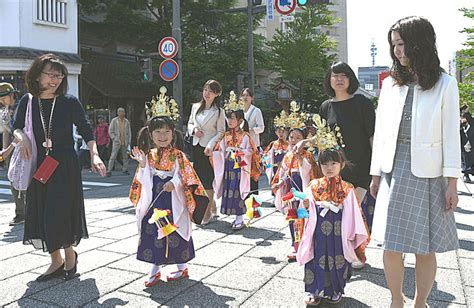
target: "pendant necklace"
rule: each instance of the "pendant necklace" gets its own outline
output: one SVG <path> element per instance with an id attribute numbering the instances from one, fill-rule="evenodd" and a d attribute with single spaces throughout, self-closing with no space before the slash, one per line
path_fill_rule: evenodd
<path id="1" fill-rule="evenodd" d="M 48 123 L 46 128 L 46 125 L 43 105 L 41 99 L 39 99 L 40 114 L 45 138 L 45 140 L 42 144 L 45 149 L 46 147 L 46 154 L 48 155 L 49 151 L 51 150 L 53 146 L 52 139 L 52 122 L 55 105 L 56 100 L 56 96 L 55 96 L 53 101 L 50 115 Z"/>

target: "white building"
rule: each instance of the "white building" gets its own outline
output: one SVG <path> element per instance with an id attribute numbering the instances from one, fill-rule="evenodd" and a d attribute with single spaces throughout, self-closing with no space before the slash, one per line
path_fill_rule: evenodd
<path id="1" fill-rule="evenodd" d="M 55 53 L 63 59 L 69 72 L 68 80 L 69 86 L 69 93 L 78 96 L 79 92 L 79 74 L 81 73 L 82 61 L 78 55 L 78 5 L 76 0 L 0 0 L 0 81 L 13 82 L 20 90 L 24 90 L 24 73 L 36 57 L 42 54 L 50 52 Z"/>

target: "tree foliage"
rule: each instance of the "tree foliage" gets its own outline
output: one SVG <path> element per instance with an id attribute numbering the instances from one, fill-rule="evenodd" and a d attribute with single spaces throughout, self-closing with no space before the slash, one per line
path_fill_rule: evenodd
<path id="1" fill-rule="evenodd" d="M 280 73 L 283 79 L 287 80 L 299 88 L 298 99 L 304 103 L 306 109 L 312 112 L 316 112 L 323 100 L 327 98 L 323 90 L 323 84 L 325 73 L 332 62 L 336 57 L 335 53 L 336 47 L 335 41 L 329 37 L 326 33 L 320 30 L 322 26 L 330 26 L 336 23 L 337 19 L 334 18 L 327 5 L 319 5 L 304 7 L 302 12 L 296 16 L 294 22 L 287 23 L 288 30 L 284 31 L 279 30 L 274 36 L 272 41 L 268 43 L 269 51 L 266 61 L 268 68 Z"/>
<path id="2" fill-rule="evenodd" d="M 474 90 L 474 27 L 470 27 L 468 28 L 464 28 L 461 32 L 467 33 L 467 40 L 464 44 L 465 48 L 460 51 L 456 61 L 458 70 L 463 71 L 461 70 L 469 69 L 471 70 L 458 85 L 459 86 L 460 100 L 460 105 L 469 105 L 471 112 L 474 110 L 474 96 L 473 98 Z M 474 19 L 474 8 L 468 9 L 469 8 L 464 8 L 459 11 L 462 11 L 465 17 L 472 19 Z"/>

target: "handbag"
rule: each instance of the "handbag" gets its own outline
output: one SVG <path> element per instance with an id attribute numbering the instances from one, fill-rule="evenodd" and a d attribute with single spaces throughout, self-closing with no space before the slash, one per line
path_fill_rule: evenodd
<path id="1" fill-rule="evenodd" d="M 51 157 L 48 154 L 42 163 L 33 176 L 33 178 L 37 180 L 43 184 L 46 184 L 49 179 L 56 169 L 59 164 L 58 161 Z"/>
<path id="2" fill-rule="evenodd" d="M 27 160 L 22 159 L 20 153 L 20 147 L 16 145 L 13 153 L 11 159 L 8 171 L 8 178 L 13 188 L 19 191 L 26 191 L 32 179 L 33 173 L 36 167 L 36 163 L 37 149 L 34 135 L 33 131 L 32 116 L 32 95 L 28 92 L 28 101 L 25 116 L 25 126 L 23 130 L 24 133 L 30 142 L 31 146 L 32 154 L 31 159 Z"/>

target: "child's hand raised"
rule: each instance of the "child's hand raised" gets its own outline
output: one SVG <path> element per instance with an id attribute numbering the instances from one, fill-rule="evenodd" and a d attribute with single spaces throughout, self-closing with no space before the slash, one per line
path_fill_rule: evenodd
<path id="1" fill-rule="evenodd" d="M 133 148 L 130 157 L 138 162 L 140 167 L 143 168 L 145 167 L 146 160 L 146 156 L 145 153 L 136 146 L 134 147 Z"/>
<path id="2" fill-rule="evenodd" d="M 169 181 L 163 185 L 163 190 L 167 192 L 170 192 L 174 190 L 175 189 L 174 184 L 170 181 Z"/>

